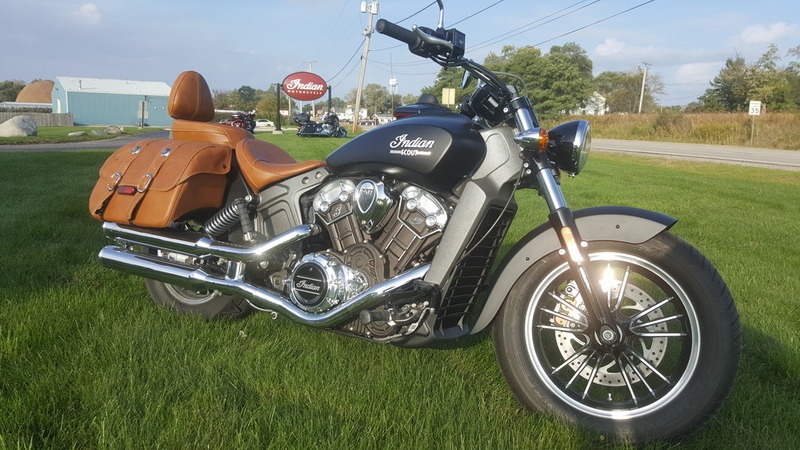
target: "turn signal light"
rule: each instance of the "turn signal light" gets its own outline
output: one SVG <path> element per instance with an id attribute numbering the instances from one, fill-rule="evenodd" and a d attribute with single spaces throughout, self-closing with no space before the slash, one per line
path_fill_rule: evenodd
<path id="1" fill-rule="evenodd" d="M 548 131 L 544 128 L 539 128 L 538 150 L 540 153 L 546 151 L 548 147 L 549 141 L 549 135 Z"/>

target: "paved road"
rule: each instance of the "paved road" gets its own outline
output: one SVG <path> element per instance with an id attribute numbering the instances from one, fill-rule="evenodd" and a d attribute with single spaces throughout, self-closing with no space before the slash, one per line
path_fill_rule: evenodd
<path id="1" fill-rule="evenodd" d="M 648 156 L 674 158 L 698 161 L 754 166 L 796 171 L 800 170 L 800 151 L 769 149 L 716 145 L 675 143 L 602 139 L 593 139 L 592 151 L 636 154 Z"/>
<path id="2" fill-rule="evenodd" d="M 800 151 L 796 151 L 713 145 L 601 139 L 593 139 L 592 151 L 635 154 L 658 157 L 676 158 L 690 160 L 764 167 L 786 170 L 800 171 Z M 52 151 L 64 151 L 90 149 L 114 149 L 134 141 L 142 139 L 167 138 L 170 131 L 154 131 L 104 140 L 72 143 L 17 145 L 0 145 L 0 152 L 9 151 L 31 151 L 35 152 Z"/>

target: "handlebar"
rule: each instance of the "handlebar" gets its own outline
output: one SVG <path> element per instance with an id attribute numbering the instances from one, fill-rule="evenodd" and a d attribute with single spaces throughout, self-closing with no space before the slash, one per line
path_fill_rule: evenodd
<path id="1" fill-rule="evenodd" d="M 483 88 L 479 88 L 470 98 L 472 115 L 479 115 L 493 125 L 502 122 L 513 123 L 522 131 L 538 128 L 538 122 L 528 99 L 520 97 L 515 88 L 511 89 L 491 70 L 473 61 L 463 57 L 465 48 L 465 35 L 455 28 L 445 29 L 441 25 L 435 30 L 429 28 L 414 26 L 411 30 L 380 18 L 375 25 L 376 31 L 407 44 L 411 53 L 430 59 L 444 67 L 461 67 L 470 72 L 487 85 Z"/>
<path id="2" fill-rule="evenodd" d="M 421 38 L 417 34 L 410 30 L 383 19 L 379 19 L 376 24 L 375 28 L 379 33 L 384 34 L 395 39 L 408 44 L 411 49 L 419 46 L 421 42 Z"/>

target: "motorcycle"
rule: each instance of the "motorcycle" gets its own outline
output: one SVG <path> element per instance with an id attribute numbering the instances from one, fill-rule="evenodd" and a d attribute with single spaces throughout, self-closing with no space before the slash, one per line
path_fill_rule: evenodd
<path id="1" fill-rule="evenodd" d="M 730 392 L 739 361 L 741 332 L 735 305 L 723 278 L 701 253 L 669 231 L 677 220 L 662 213 L 628 207 L 601 206 L 572 211 L 559 187 L 563 174 L 580 175 L 591 147 L 591 127 L 586 120 L 571 121 L 548 130 L 541 127 L 529 99 L 485 67 L 464 57 L 465 34 L 444 26 L 441 0 L 438 27 L 406 29 L 381 18 L 375 30 L 407 44 L 410 51 L 444 66 L 465 68 L 465 79 L 477 78 L 477 88 L 461 102 L 460 113 L 416 114 L 377 128 L 342 145 L 323 161 L 296 161 L 280 147 L 255 139 L 244 130 L 207 123 L 214 110 L 206 81 L 196 72 L 183 72 L 175 82 L 168 105 L 173 122 L 171 139 L 141 141 L 118 149 L 105 163 L 90 200 L 90 211 L 113 243 L 100 250 L 99 261 L 111 268 L 142 277 L 154 302 L 177 311 L 212 318 L 240 318 L 258 310 L 315 328 L 372 341 L 407 347 L 426 347 L 491 330 L 496 358 L 509 387 L 522 405 L 624 441 L 638 442 L 686 435 L 707 421 Z M 514 195 L 528 188 L 539 193 L 551 211 L 545 222 L 529 231 L 497 265 L 495 261 L 518 208 Z"/>
<path id="2" fill-rule="evenodd" d="M 323 116 L 322 125 L 310 119 L 309 115 L 304 113 L 300 114 L 295 114 L 293 117 L 294 122 L 298 125 L 297 135 L 303 137 L 337 137 L 342 138 L 347 137 L 347 132 L 345 128 L 340 126 L 338 115 L 334 112 L 330 111 Z"/>
<path id="3" fill-rule="evenodd" d="M 253 133 L 256 127 L 255 114 L 255 110 L 247 113 L 242 112 L 238 112 L 234 113 L 228 118 L 219 123 L 245 129 L 251 133 Z"/>
<path id="4" fill-rule="evenodd" d="M 393 112 L 393 117 L 396 119 L 400 119 L 418 114 L 425 114 L 448 113 L 452 112 L 449 108 L 443 105 L 439 104 L 438 100 L 433 94 L 422 94 L 416 103 L 398 106 Z"/>

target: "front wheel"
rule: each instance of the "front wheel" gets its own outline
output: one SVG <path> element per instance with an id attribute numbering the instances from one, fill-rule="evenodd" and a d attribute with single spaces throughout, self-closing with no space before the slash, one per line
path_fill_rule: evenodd
<path id="1" fill-rule="evenodd" d="M 723 280 L 714 268 L 697 250 L 670 233 L 664 233 L 638 245 L 615 242 L 594 242 L 589 246 L 590 261 L 622 338 L 610 346 L 600 339 L 587 310 L 574 276 L 563 257 L 554 252 L 533 264 L 517 281 L 508 295 L 493 328 L 494 345 L 501 370 L 517 399 L 528 408 L 550 412 L 572 423 L 589 427 L 618 439 L 633 442 L 682 436 L 705 422 L 720 405 L 731 389 L 739 361 L 741 341 L 738 317 L 733 300 Z"/>

